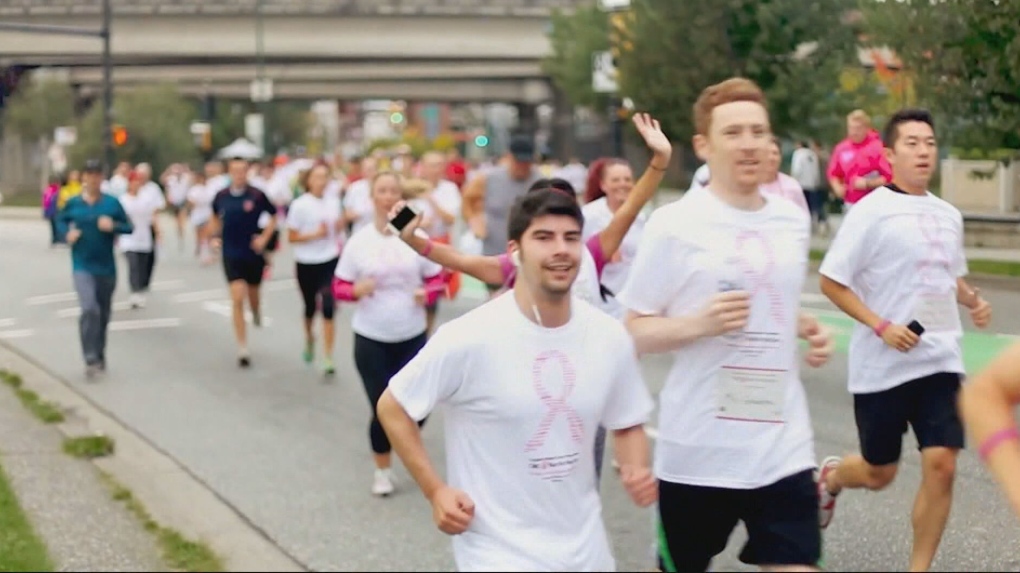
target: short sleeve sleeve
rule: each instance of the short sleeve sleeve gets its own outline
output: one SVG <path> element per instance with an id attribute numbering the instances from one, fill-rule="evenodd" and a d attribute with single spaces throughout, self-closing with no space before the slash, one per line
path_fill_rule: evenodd
<path id="1" fill-rule="evenodd" d="M 643 234 L 624 287 L 616 298 L 625 307 L 639 314 L 646 315 L 662 315 L 677 292 L 687 280 L 687 270 L 679 264 L 682 257 L 677 254 L 683 252 L 679 239 L 670 234 L 666 230 L 661 213 L 655 213 L 650 219 Z"/>
<path id="2" fill-rule="evenodd" d="M 858 205 L 847 213 L 827 251 L 819 270 L 820 274 L 844 286 L 852 286 L 852 282 L 858 271 L 866 265 L 869 251 L 867 237 L 874 216 L 867 212 L 866 206 Z"/>
<path id="3" fill-rule="evenodd" d="M 623 335 L 619 344 L 615 345 L 614 352 L 620 352 L 615 369 L 609 396 L 602 417 L 602 425 L 609 430 L 620 430 L 643 424 L 647 422 L 654 407 L 654 403 L 648 390 L 642 375 L 633 343 L 629 336 Z"/>
<path id="4" fill-rule="evenodd" d="M 452 398 L 460 387 L 464 379 L 465 365 L 463 359 L 464 343 L 458 343 L 456 335 L 445 325 L 440 327 L 420 352 L 389 381 L 389 391 L 410 417 L 417 421 L 425 419 L 439 404 Z"/>
<path id="5" fill-rule="evenodd" d="M 969 271 L 964 242 L 964 224 L 962 214 L 956 211 L 954 220 L 956 235 L 958 238 L 957 243 L 954 247 L 954 254 L 952 267 L 952 271 L 957 278 L 963 277 L 967 275 Z"/>
<path id="6" fill-rule="evenodd" d="M 273 204 L 265 193 L 259 192 L 258 205 L 260 211 L 267 213 L 271 215 L 275 215 L 277 211 L 277 207 Z"/>
<path id="7" fill-rule="evenodd" d="M 342 251 L 338 262 L 334 272 L 335 277 L 341 280 L 353 283 L 357 280 L 359 273 L 358 271 L 356 237 Z"/>
<path id="8" fill-rule="evenodd" d="M 304 206 L 304 202 L 294 202 L 291 206 L 287 213 L 286 224 L 287 228 L 298 231 L 304 227 L 306 222 L 305 211 Z"/>

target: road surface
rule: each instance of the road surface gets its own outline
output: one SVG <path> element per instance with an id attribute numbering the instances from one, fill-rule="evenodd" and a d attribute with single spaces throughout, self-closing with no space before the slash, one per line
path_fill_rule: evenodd
<path id="1" fill-rule="evenodd" d="M 336 356 L 339 375 L 330 383 L 301 362 L 300 300 L 286 251 L 279 258 L 274 276 L 265 286 L 264 328 L 252 332 L 250 344 L 254 365 L 248 372 L 237 369 L 224 282 L 219 266 L 203 268 L 170 236 L 160 255 L 148 308 L 127 310 L 126 272 L 123 266 L 110 337 L 108 376 L 99 383 L 85 382 L 76 328 L 77 305 L 71 289 L 69 251 L 47 247 L 47 228 L 41 221 L 0 221 L 0 338 L 31 356 L 184 465 L 303 565 L 312 570 L 452 570 L 449 541 L 432 526 L 429 508 L 398 464 L 398 494 L 386 500 L 369 495 L 372 467 L 367 435 L 368 406 L 351 358 L 350 309 L 342 311 Z M 918 456 L 908 435 L 904 466 L 896 483 L 882 493 L 846 492 L 826 539 L 827 564 L 832 570 L 875 571 L 906 569 L 910 543 L 910 510 L 919 477 Z M 938 570 L 1000 571 L 1020 568 L 1015 549 L 1020 527 L 971 451 L 964 453 L 960 464 L 953 515 L 936 566 Z M 846 355 L 840 354 L 825 368 L 805 373 L 819 456 L 855 451 L 856 440 L 850 396 L 845 391 Z M 634 508 L 610 472 L 603 485 L 605 518 L 621 570 L 650 570 L 651 512 Z M 968 366 L 978 368 L 1020 333 L 1020 282 L 978 281 L 998 312 L 991 333 L 967 335 Z M 803 302 L 839 331 L 843 349 L 849 322 L 817 294 L 817 280 L 810 278 Z M 653 392 L 660 390 L 669 361 L 662 357 L 649 357 L 642 364 Z M 740 529 L 714 567 L 718 570 L 750 570 L 735 559 L 744 535 Z M 442 422 L 438 415 L 425 429 L 425 444 L 442 467 Z M 478 303 L 467 297 L 441 307 L 445 321 Z"/>

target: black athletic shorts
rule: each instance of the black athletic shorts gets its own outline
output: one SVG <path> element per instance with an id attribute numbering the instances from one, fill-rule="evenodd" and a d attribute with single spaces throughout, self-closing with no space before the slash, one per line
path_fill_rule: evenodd
<path id="1" fill-rule="evenodd" d="M 854 395 L 854 408 L 862 455 L 869 464 L 876 466 L 889 465 L 899 461 L 902 451 L 903 437 L 909 426 L 913 429 L 920 450 L 932 447 L 963 449 L 965 444 L 964 431 L 957 409 L 957 399 L 962 383 L 961 374 L 942 372 L 923 377 L 880 392 Z"/>
<path id="2" fill-rule="evenodd" d="M 659 481 L 659 545 L 660 567 L 661 571 L 692 572 L 706 572 L 712 559 L 724 550 L 734 529 L 742 520 L 748 533 L 748 539 L 739 556 L 742 562 L 751 565 L 815 565 L 821 557 L 821 533 L 818 520 L 818 493 L 813 470 L 805 470 L 760 488 L 745 490 L 687 485 Z"/>
<path id="3" fill-rule="evenodd" d="M 247 284 L 253 286 L 257 286 L 261 284 L 266 263 L 263 258 L 229 258 L 223 257 L 223 266 L 228 284 L 238 281 L 243 281 Z"/>

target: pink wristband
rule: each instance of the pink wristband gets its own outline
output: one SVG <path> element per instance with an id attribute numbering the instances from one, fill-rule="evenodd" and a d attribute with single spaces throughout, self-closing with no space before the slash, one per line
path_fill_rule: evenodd
<path id="1" fill-rule="evenodd" d="M 983 461 L 987 462 L 988 458 L 995 449 L 1004 442 L 1020 440 L 1020 431 L 1015 427 L 1008 427 L 1000 430 L 994 433 L 984 440 L 980 446 L 978 451 L 979 455 Z"/>
<path id="2" fill-rule="evenodd" d="M 888 320 L 882 320 L 874 329 L 875 334 L 879 337 L 883 337 L 882 336 L 884 332 L 892 323 Z"/>
<path id="3" fill-rule="evenodd" d="M 423 257 L 427 257 L 431 253 L 434 244 L 430 237 L 427 241 L 427 243 L 423 250 L 419 254 Z"/>

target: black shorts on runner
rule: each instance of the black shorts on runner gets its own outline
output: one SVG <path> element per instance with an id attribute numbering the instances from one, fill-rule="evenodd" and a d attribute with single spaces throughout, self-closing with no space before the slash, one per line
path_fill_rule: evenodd
<path id="1" fill-rule="evenodd" d="M 913 429 L 920 450 L 932 447 L 963 449 L 965 444 L 964 429 L 957 410 L 957 399 L 962 383 L 960 374 L 943 372 L 923 377 L 880 392 L 854 395 L 854 409 L 862 456 L 870 465 L 879 466 L 892 464 L 899 461 L 902 453 L 903 437 L 909 426 Z"/>
<path id="2" fill-rule="evenodd" d="M 659 564 L 663 572 L 706 572 L 712 559 L 724 550 L 733 531 L 740 521 L 744 522 L 749 537 L 738 558 L 743 562 L 750 565 L 815 565 L 821 557 L 821 533 L 818 523 L 818 495 L 813 470 L 805 470 L 761 488 L 744 490 L 686 485 L 659 481 Z"/>
<path id="3" fill-rule="evenodd" d="M 264 270 L 266 265 L 264 259 L 260 258 L 223 258 L 223 266 L 228 284 L 238 281 L 243 281 L 247 284 L 253 286 L 257 286 L 261 284 L 263 277 Z"/>

